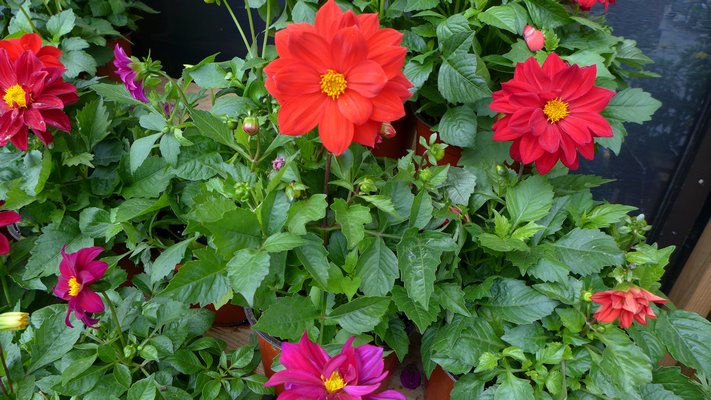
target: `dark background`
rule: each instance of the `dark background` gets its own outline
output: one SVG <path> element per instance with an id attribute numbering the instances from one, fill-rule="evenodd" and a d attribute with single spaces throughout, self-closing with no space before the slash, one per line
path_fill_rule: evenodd
<path id="1" fill-rule="evenodd" d="M 596 157 L 594 161 L 581 163 L 580 173 L 596 174 L 617 180 L 598 189 L 596 193 L 597 198 L 638 207 L 654 227 L 649 236 L 651 242 L 658 241 L 660 246 L 677 245 L 676 250 L 664 281 L 664 288 L 668 291 L 711 215 L 709 192 L 711 188 L 711 53 L 711 0 L 620 0 L 605 13 L 601 5 L 595 7 L 592 13 L 605 16 L 617 35 L 636 40 L 640 49 L 655 61 L 648 69 L 659 74 L 661 78 L 638 79 L 631 82 L 631 86 L 642 88 L 664 103 L 650 122 L 643 125 L 627 124 L 628 135 L 619 155 L 606 151 Z M 183 63 L 195 64 L 205 57 L 220 52 L 219 60 L 227 60 L 247 53 L 235 26 L 224 6 L 208 5 L 196 0 L 153 0 L 150 5 L 162 13 L 146 17 L 140 24 L 140 29 L 134 37 L 134 55 L 145 56 L 150 50 L 153 59 L 161 60 L 169 74 L 180 75 Z M 245 9 L 232 0 L 231 4 L 244 27 L 248 26 Z M 261 20 L 253 9 L 254 21 L 261 24 Z"/>

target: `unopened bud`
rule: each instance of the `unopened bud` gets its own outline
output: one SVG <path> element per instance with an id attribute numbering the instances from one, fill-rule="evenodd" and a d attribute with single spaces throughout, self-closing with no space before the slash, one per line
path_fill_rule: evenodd
<path id="1" fill-rule="evenodd" d="M 227 119 L 227 125 L 229 129 L 234 131 L 238 126 L 238 121 L 232 118 L 228 118 L 230 119 Z"/>
<path id="2" fill-rule="evenodd" d="M 272 162 L 272 166 L 274 171 L 279 171 L 285 164 L 285 159 L 281 156 L 277 156 Z"/>
<path id="3" fill-rule="evenodd" d="M 432 177 L 432 171 L 429 169 L 423 169 L 425 170 L 421 170 L 419 174 L 419 178 L 424 182 L 425 182 L 429 181 Z"/>
<path id="4" fill-rule="evenodd" d="M 24 330 L 28 326 L 29 322 L 29 314 L 24 312 L 8 312 L 0 314 L 0 331 L 9 331 Z"/>
<path id="5" fill-rule="evenodd" d="M 528 47 L 531 51 L 536 51 L 540 50 L 544 47 L 545 43 L 545 39 L 544 35 L 540 30 L 536 29 L 530 25 L 525 25 L 523 32 L 523 36 L 526 43 Z"/>
<path id="6" fill-rule="evenodd" d="M 504 166 L 500 164 L 496 165 L 496 173 L 500 176 L 502 176 L 506 174 L 507 170 L 508 169 Z"/>
<path id="7" fill-rule="evenodd" d="M 259 123 L 256 117 L 250 116 L 249 116 L 244 119 L 242 128 L 245 133 L 250 136 L 253 136 L 259 133 Z"/>
<path id="8" fill-rule="evenodd" d="M 593 293 L 590 291 L 585 291 L 582 296 L 582 299 L 586 302 L 591 302 L 591 300 Z"/>
<path id="9" fill-rule="evenodd" d="M 442 160 L 444 158 L 445 154 L 445 149 L 443 145 L 439 144 L 435 144 L 430 147 L 429 151 L 432 156 L 438 161 Z"/>
<path id="10" fill-rule="evenodd" d="M 363 178 L 363 180 L 360 184 L 359 188 L 360 192 L 365 193 L 371 193 L 377 191 L 377 188 L 374 182 L 371 178 L 365 177 L 367 178 Z"/>
<path id="11" fill-rule="evenodd" d="M 386 139 L 391 139 L 395 137 L 396 135 L 396 131 L 392 124 L 388 122 L 386 122 L 381 125 L 380 134 L 380 136 L 384 137 Z"/>

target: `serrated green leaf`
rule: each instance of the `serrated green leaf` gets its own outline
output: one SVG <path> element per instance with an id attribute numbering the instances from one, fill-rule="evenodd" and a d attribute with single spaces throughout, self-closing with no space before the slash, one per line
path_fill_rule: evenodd
<path id="1" fill-rule="evenodd" d="M 349 248 L 353 248 L 363 240 L 365 234 L 364 229 L 364 225 L 372 222 L 372 217 L 370 213 L 370 209 L 364 206 L 356 204 L 349 205 L 342 199 L 335 199 L 331 207 L 335 214 L 336 221 L 341 227 L 342 232 L 347 239 Z"/>
<path id="2" fill-rule="evenodd" d="M 675 310 L 668 313 L 662 313 L 655 326 L 660 338 L 674 358 L 682 363 L 703 373 L 707 376 L 711 376 L 711 323 L 698 314 L 681 310 Z"/>
<path id="3" fill-rule="evenodd" d="M 506 206 L 512 221 L 512 225 L 516 227 L 523 222 L 535 221 L 547 215 L 551 208 L 553 203 L 553 191 L 552 187 L 542 175 L 535 175 L 521 182 L 514 187 L 508 190 L 506 194 Z"/>
<path id="4" fill-rule="evenodd" d="M 413 301 L 408 295 L 405 289 L 399 286 L 394 286 L 392 290 L 392 298 L 399 311 L 403 312 L 417 327 L 421 334 L 436 320 L 439 313 L 439 306 L 431 303 L 428 309 L 423 308 L 420 304 Z"/>
<path id="5" fill-rule="evenodd" d="M 583 223 L 582 228 L 588 228 L 592 229 L 601 228 L 605 228 L 611 225 L 622 221 L 623 219 L 628 213 L 637 209 L 637 207 L 615 204 L 603 204 L 596 207 L 589 213 L 583 216 Z"/>
<path id="6" fill-rule="evenodd" d="M 376 237 L 367 248 L 363 251 L 358 260 L 355 270 L 355 275 L 361 279 L 360 289 L 367 296 L 383 296 L 387 294 L 392 290 L 395 280 L 399 275 L 397 259 L 394 253 L 385 243 L 382 238 Z"/>
<path id="7" fill-rule="evenodd" d="M 304 244 L 305 243 L 304 239 L 299 236 L 292 233 L 285 232 L 281 232 L 272 235 L 266 239 L 262 246 L 264 250 L 271 253 L 274 252 L 279 252 L 291 250 Z"/>
<path id="8" fill-rule="evenodd" d="M 500 6 L 494 6 L 489 8 L 478 16 L 479 20 L 488 25 L 494 26 L 501 29 L 506 30 L 514 34 L 522 34 L 523 29 L 527 22 L 527 14 L 525 9 L 515 2 Z"/>
<path id="9" fill-rule="evenodd" d="M 477 71 L 477 58 L 470 54 L 455 53 L 444 60 L 438 72 L 438 90 L 445 99 L 451 103 L 474 103 L 480 100 L 491 96 L 491 91 L 488 87 L 484 78 Z"/>
<path id="10" fill-rule="evenodd" d="M 74 28 L 76 17 L 72 9 L 68 9 L 57 14 L 52 15 L 46 23 L 46 27 L 49 33 L 53 35 L 55 40 L 56 40 L 62 36 L 68 34 Z"/>
<path id="11" fill-rule="evenodd" d="M 227 270 L 228 280 L 233 291 L 242 294 L 251 307 L 254 301 L 254 295 L 264 279 L 269 274 L 270 256 L 266 251 L 253 249 L 243 249 L 236 252 L 234 256 L 227 264 Z"/>
<path id="12" fill-rule="evenodd" d="M 227 127 L 226 123 L 210 113 L 205 111 L 192 109 L 190 115 L 195 125 L 201 134 L 219 143 L 232 148 L 237 147 L 236 142 L 231 130 Z"/>
<path id="13" fill-rule="evenodd" d="M 500 384 L 496 390 L 494 396 L 494 400 L 509 400 L 513 399 L 520 400 L 535 400 L 533 389 L 529 381 L 515 377 L 511 372 L 508 372 L 504 375 L 499 377 Z"/>
<path id="14" fill-rule="evenodd" d="M 336 322 L 345 330 L 349 333 L 356 335 L 373 330 L 373 328 L 381 322 L 382 318 L 390 303 L 390 299 L 386 297 L 361 297 L 335 308 L 327 317 L 327 321 L 330 320 Z"/>
<path id="15" fill-rule="evenodd" d="M 492 286 L 490 298 L 481 301 L 483 307 L 487 309 L 499 318 L 506 321 L 518 324 L 529 324 L 546 316 L 552 313 L 558 303 L 525 284 L 523 281 L 505 278 L 499 280 Z"/>
<path id="16" fill-rule="evenodd" d="M 255 330 L 264 332 L 282 339 L 295 342 L 311 327 L 314 326 L 315 320 L 319 317 L 319 313 L 308 298 L 297 296 L 278 298 L 272 305 L 267 308 L 253 327 Z"/>
<path id="17" fill-rule="evenodd" d="M 66 253 L 75 252 L 83 248 L 92 246 L 94 242 L 92 238 L 81 233 L 79 226 L 77 221 L 69 217 L 65 217 L 61 222 L 52 223 L 42 229 L 42 233 L 36 240 L 22 277 L 26 280 L 38 277 L 43 277 L 57 274 L 59 271 L 59 265 L 61 258 L 61 250 L 66 244 Z"/>
<path id="18" fill-rule="evenodd" d="M 111 121 L 105 105 L 101 98 L 85 105 L 81 110 L 76 113 L 76 117 L 80 135 L 84 136 L 90 151 L 94 146 L 100 142 L 111 132 L 109 128 Z"/>
<path id="19" fill-rule="evenodd" d="M 305 225 L 309 222 L 319 220 L 325 217 L 328 205 L 326 201 L 326 195 L 322 194 L 314 194 L 309 199 L 292 203 L 288 213 L 286 224 L 290 232 L 298 235 L 302 235 L 306 233 Z"/>
<path id="20" fill-rule="evenodd" d="M 561 261 L 571 269 L 575 273 L 585 276 L 599 272 L 604 266 L 618 265 L 622 264 L 624 260 L 624 252 L 620 250 L 615 240 L 611 237 L 598 230 L 576 228 L 572 231 L 556 242 L 550 244 L 557 259 Z"/>
<path id="21" fill-rule="evenodd" d="M 177 243 L 169 247 L 162 252 L 161 253 L 152 264 L 150 272 L 151 282 L 153 283 L 157 282 L 175 270 L 176 266 L 182 261 L 187 247 L 195 240 L 192 238 Z"/>
<path id="22" fill-rule="evenodd" d="M 215 255 L 213 249 L 205 249 L 195 250 L 194 253 L 198 258 L 198 260 L 187 262 L 176 274 L 165 289 L 159 295 L 169 296 L 191 304 L 199 304 L 203 306 L 221 301 L 229 289 L 225 271 L 227 267 L 225 262 Z"/>
<path id="23" fill-rule="evenodd" d="M 438 129 L 441 140 L 448 144 L 461 147 L 466 147 L 473 146 L 475 142 L 475 138 L 477 130 L 477 117 L 472 107 L 468 106 L 451 107 L 447 110 L 438 124 Z"/>
<path id="24" fill-rule="evenodd" d="M 631 122 L 639 124 L 649 121 L 654 113 L 662 104 L 648 93 L 638 88 L 628 88 L 617 93 L 610 101 L 602 114 L 606 117 L 620 120 L 626 122 Z"/>
<path id="25" fill-rule="evenodd" d="M 27 368 L 27 374 L 31 373 L 57 360 L 70 351 L 81 335 L 82 328 L 77 326 L 70 328 L 65 324 L 65 305 L 55 305 L 43 309 L 47 314 L 40 324 L 36 320 L 35 314 L 32 315 L 33 319 L 33 325 L 39 324 L 39 328 L 35 330 L 33 338 L 29 345 L 28 350 L 31 357 L 31 361 Z"/>

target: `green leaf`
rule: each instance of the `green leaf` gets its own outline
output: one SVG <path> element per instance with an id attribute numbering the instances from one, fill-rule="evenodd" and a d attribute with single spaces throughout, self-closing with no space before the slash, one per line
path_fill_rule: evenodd
<path id="1" fill-rule="evenodd" d="M 478 16 L 479 20 L 488 25 L 494 26 L 498 28 L 506 30 L 517 35 L 522 34 L 523 29 L 527 22 L 527 14 L 525 9 L 516 3 L 511 3 L 504 5 L 491 7 L 489 8 Z"/>
<path id="2" fill-rule="evenodd" d="M 127 198 L 140 197 L 158 197 L 163 194 L 174 174 L 169 169 L 166 161 L 157 156 L 153 156 L 146 159 L 140 167 L 128 177 L 126 184 L 128 185 L 122 191 L 122 195 Z"/>
<path id="3" fill-rule="evenodd" d="M 57 41 L 60 37 L 69 33 L 74 28 L 76 19 L 75 15 L 72 9 L 68 9 L 57 14 L 51 16 L 47 22 L 46 27 L 50 34 L 54 35 L 54 40 Z"/>
<path id="4" fill-rule="evenodd" d="M 583 228 L 588 228 L 592 229 L 601 228 L 605 228 L 622 221 L 628 213 L 637 209 L 636 207 L 617 204 L 603 204 L 596 207 L 589 213 L 583 216 Z"/>
<path id="5" fill-rule="evenodd" d="M 533 389 L 528 380 L 521 379 L 514 376 L 511 372 L 508 372 L 499 378 L 500 385 L 498 387 L 494 395 L 494 400 L 510 400 L 514 399 L 519 400 L 535 400 Z"/>
<path id="6" fill-rule="evenodd" d="M 319 286 L 324 289 L 328 288 L 328 283 L 330 264 L 327 256 L 328 252 L 323 245 L 323 241 L 318 237 L 312 234 L 307 235 L 305 244 L 299 247 L 294 250 L 297 257 L 303 266 L 309 273 Z"/>
<path id="7" fill-rule="evenodd" d="M 229 86 L 230 82 L 226 78 L 226 71 L 216 63 L 207 63 L 188 73 L 190 75 L 198 86 L 205 89 L 221 89 Z"/>
<path id="8" fill-rule="evenodd" d="M 504 345 L 490 324 L 484 318 L 470 317 L 464 317 L 456 314 L 448 323 L 438 330 L 437 334 L 432 344 L 432 359 L 448 371 L 455 374 L 463 374 L 467 373 L 477 366 L 482 354 L 486 352 L 497 354 L 503 349 Z"/>
<path id="9" fill-rule="evenodd" d="M 460 106 L 448 109 L 442 117 L 437 128 L 440 134 L 441 140 L 448 144 L 461 147 L 469 147 L 474 145 L 477 128 L 477 117 L 472 107 L 468 106 Z"/>
<path id="10" fill-rule="evenodd" d="M 499 280 L 492 286 L 490 299 L 485 299 L 481 301 L 484 308 L 500 319 L 517 324 L 529 324 L 546 316 L 551 314 L 558 303 L 547 296 L 526 285 L 523 281 L 505 278 Z"/>
<path id="11" fill-rule="evenodd" d="M 364 200 L 376 207 L 380 210 L 394 216 L 399 217 L 398 213 L 395 209 L 393 202 L 389 197 L 382 195 L 360 195 L 359 197 Z"/>
<path id="12" fill-rule="evenodd" d="M 212 239 L 215 247 L 219 255 L 226 259 L 231 258 L 237 250 L 248 248 L 256 248 L 260 246 L 262 242 L 262 237 L 258 222 L 254 213 L 250 210 L 239 208 L 227 212 L 218 220 L 203 225 L 212 233 Z"/>
<path id="13" fill-rule="evenodd" d="M 558 2 L 550 0 L 525 0 L 526 7 L 533 23 L 536 27 L 552 29 L 568 24 L 572 22 L 565 8 Z"/>
<path id="14" fill-rule="evenodd" d="M 668 313 L 662 313 L 656 324 L 656 330 L 660 338 L 675 359 L 707 376 L 711 376 L 711 323 L 698 314 L 681 310 L 675 310 Z"/>
<path id="15" fill-rule="evenodd" d="M 327 317 L 327 321 L 330 320 L 337 322 L 343 329 L 349 333 L 356 335 L 372 331 L 376 325 L 380 323 L 390 303 L 390 299 L 386 297 L 361 297 L 335 308 Z"/>
<path id="16" fill-rule="evenodd" d="M 467 205 L 471 196 L 475 190 L 477 180 L 475 175 L 467 169 L 462 168 L 450 167 L 447 174 L 446 188 L 449 198 L 453 204 Z"/>
<path id="17" fill-rule="evenodd" d="M 464 292 L 459 284 L 449 283 L 445 283 L 443 284 L 438 284 L 435 288 L 435 295 L 439 304 L 444 308 L 454 313 L 457 313 L 466 316 L 472 316 L 466 306 Z"/>
<path id="18" fill-rule="evenodd" d="M 480 245 L 486 248 L 499 252 L 510 252 L 515 250 L 522 251 L 528 250 L 528 246 L 522 240 L 510 238 L 503 239 L 498 236 L 488 233 L 481 233 L 477 238 Z"/>
<path id="19" fill-rule="evenodd" d="M 152 376 L 138 381 L 132 385 L 127 394 L 127 400 L 154 400 L 156 395 L 156 384 Z"/>
<path id="20" fill-rule="evenodd" d="M 138 217 L 161 209 L 168 206 L 169 204 L 167 196 L 164 194 L 158 199 L 132 198 L 123 202 L 117 207 L 111 210 L 112 222 L 117 223 L 126 222 Z"/>
<path id="21" fill-rule="evenodd" d="M 111 221 L 110 214 L 109 212 L 103 209 L 92 207 L 83 209 L 80 214 L 79 225 L 82 234 L 94 238 L 104 237 L 108 228 L 114 225 Z"/>
<path id="22" fill-rule="evenodd" d="M 288 211 L 291 205 L 283 191 L 273 191 L 268 194 L 262 203 L 259 208 L 259 213 L 262 229 L 265 234 L 270 235 L 280 232 L 287 220 L 288 216 Z"/>
<path id="23" fill-rule="evenodd" d="M 196 154 L 194 153 L 182 152 L 176 166 L 173 170 L 176 176 L 186 180 L 197 181 L 206 180 L 224 171 L 224 165 L 222 158 L 218 152 L 210 152 L 206 153 L 202 152 Z"/>
<path id="24" fill-rule="evenodd" d="M 508 190 L 506 194 L 506 206 L 512 221 L 512 226 L 517 227 L 520 223 L 538 220 L 548 214 L 553 204 L 553 188 L 542 175 L 535 175 L 521 182 L 514 187 Z"/>
<path id="25" fill-rule="evenodd" d="M 392 290 L 395 280 L 399 275 L 397 259 L 394 253 L 385 243 L 382 238 L 376 237 L 371 243 L 361 254 L 355 269 L 355 275 L 361 280 L 360 289 L 367 296 L 384 296 Z"/>
<path id="26" fill-rule="evenodd" d="M 455 251 L 457 247 L 456 243 L 445 233 L 433 231 L 425 231 L 421 234 L 418 229 L 414 227 L 408 229 L 397 246 L 398 260 L 402 280 L 409 296 L 426 310 L 429 308 L 429 303 L 434 291 L 435 274 L 440 263 L 440 259 L 444 251 Z"/>
<path id="27" fill-rule="evenodd" d="M 630 343 L 624 344 L 614 344 L 608 341 L 608 345 L 603 352 L 598 365 L 594 363 L 591 371 L 591 375 L 601 374 L 617 389 L 618 393 L 633 393 L 637 391 L 637 388 L 652 381 L 651 364 L 650 359 L 636 346 Z"/>
<path id="28" fill-rule="evenodd" d="M 150 271 L 151 283 L 155 283 L 162 279 L 173 271 L 174 271 L 176 267 L 183 259 L 186 249 L 195 240 L 192 238 L 177 243 L 169 247 L 162 252 L 153 263 Z"/>
<path id="29" fill-rule="evenodd" d="M 622 264 L 624 260 L 624 252 L 620 250 L 615 240 L 611 237 L 598 230 L 576 228 L 572 231 L 556 242 L 550 244 L 556 258 L 568 266 L 575 273 L 585 276 L 599 272 L 604 266 L 618 265 Z"/>
<path id="30" fill-rule="evenodd" d="M 364 224 L 369 224 L 372 220 L 369 208 L 361 205 L 355 204 L 349 205 L 342 199 L 335 199 L 331 207 L 335 214 L 336 222 L 341 225 L 342 231 L 348 242 L 348 247 L 352 248 L 362 241 L 365 235 L 364 228 Z"/>
<path id="31" fill-rule="evenodd" d="M 66 253 L 75 252 L 83 248 L 92 246 L 94 242 L 92 238 L 81 233 L 78 222 L 70 217 L 66 217 L 60 222 L 52 223 L 43 228 L 42 233 L 36 240 L 23 274 L 23 279 L 27 280 L 38 277 L 43 277 L 57 274 L 61 257 L 61 250 L 66 244 Z"/>
<path id="32" fill-rule="evenodd" d="M 308 298 L 297 296 L 278 298 L 272 305 L 267 308 L 253 327 L 255 330 L 267 333 L 276 337 L 289 341 L 297 341 L 310 327 L 314 326 L 315 320 L 320 316 L 313 304 Z"/>
<path id="33" fill-rule="evenodd" d="M 221 301 L 228 291 L 228 285 L 225 272 L 227 267 L 223 260 L 219 259 L 212 249 L 207 248 L 193 251 L 198 258 L 198 260 L 187 262 L 176 274 L 165 289 L 159 295 L 166 295 L 180 300 L 189 304 L 199 304 L 203 306 Z"/>
<path id="34" fill-rule="evenodd" d="M 180 148 L 180 144 L 173 134 L 169 133 L 162 136 L 160 142 L 159 148 L 160 148 L 161 155 L 171 166 L 175 167 L 178 161 L 178 157 L 181 151 Z"/>
<path id="35" fill-rule="evenodd" d="M 534 322 L 533 324 L 523 325 L 519 325 L 507 330 L 505 335 L 502 336 L 501 339 L 512 345 L 519 347 L 526 352 L 534 354 L 547 343 L 549 339 L 544 330 L 538 322 Z"/>
<path id="36" fill-rule="evenodd" d="M 658 367 L 653 372 L 653 382 L 661 385 L 667 390 L 678 396 L 684 400 L 697 400 L 704 398 L 703 388 L 698 383 L 683 375 L 679 367 Z"/>
<path id="37" fill-rule="evenodd" d="M 97 67 L 95 59 L 88 53 L 82 50 L 76 51 L 69 51 L 62 54 L 59 59 L 64 65 L 66 69 L 64 76 L 71 79 L 75 78 L 83 72 L 87 72 L 91 76 L 95 75 Z"/>
<path id="38" fill-rule="evenodd" d="M 266 251 L 253 249 L 243 249 L 236 252 L 233 258 L 227 264 L 227 272 L 229 282 L 234 292 L 242 294 L 251 307 L 254 301 L 254 294 L 261 284 L 264 279 L 269 273 L 270 257 Z"/>
<path id="39" fill-rule="evenodd" d="M 315 18 L 316 12 L 311 6 L 307 5 L 305 1 L 299 0 L 294 6 L 292 10 L 292 19 L 294 23 L 305 22 L 313 25 Z"/>
<path id="40" fill-rule="evenodd" d="M 138 105 L 145 106 L 144 103 L 132 97 L 125 87 L 121 84 L 107 84 L 102 83 L 98 84 L 90 85 L 90 89 L 94 91 L 105 100 L 128 105 Z"/>
<path id="41" fill-rule="evenodd" d="M 672 392 L 664 388 L 664 386 L 660 384 L 646 384 L 641 387 L 640 393 L 643 399 L 648 400 L 684 400 Z"/>
<path id="42" fill-rule="evenodd" d="M 227 146 L 231 148 L 237 147 L 232 131 L 229 129 L 225 122 L 208 112 L 194 109 L 191 109 L 190 115 L 195 125 L 201 134 L 219 143 Z"/>
<path id="43" fill-rule="evenodd" d="M 412 227 L 416 227 L 422 229 L 429 223 L 432 218 L 433 207 L 432 200 L 427 191 L 422 190 L 413 200 L 410 214 L 410 221 L 409 225 Z"/>
<path id="44" fill-rule="evenodd" d="M 262 246 L 265 251 L 272 253 L 286 251 L 291 250 L 304 244 L 305 243 L 304 239 L 299 236 L 292 233 L 280 232 L 281 233 L 276 233 L 267 238 Z"/>
<path id="45" fill-rule="evenodd" d="M 432 9 L 439 5 L 440 1 L 438 0 L 408 0 L 404 11 L 406 12 L 426 10 Z"/>
<path id="46" fill-rule="evenodd" d="M 319 220 L 325 217 L 328 205 L 326 201 L 326 194 L 316 194 L 304 201 L 299 201 L 291 204 L 288 214 L 286 224 L 290 232 L 298 235 L 302 235 L 306 233 L 305 225 L 309 222 Z"/>
<path id="47" fill-rule="evenodd" d="M 463 54 L 458 52 L 444 59 L 438 74 L 438 90 L 447 101 L 451 103 L 473 103 L 491 96 L 491 91 L 488 87 L 484 78 L 477 71 L 477 58 L 471 54 Z"/>
<path id="48" fill-rule="evenodd" d="M 392 298 L 399 311 L 405 314 L 417 327 L 420 333 L 422 333 L 436 320 L 439 313 L 439 306 L 431 303 L 428 309 L 423 308 L 420 304 L 413 301 L 408 295 L 405 289 L 399 286 L 394 286 L 392 290 Z"/>
<path id="49" fill-rule="evenodd" d="M 638 88 L 628 88 L 617 93 L 610 101 L 607 106 L 603 111 L 603 115 L 606 117 L 639 124 L 649 121 L 654 113 L 662 104 L 648 93 Z"/>
<path id="50" fill-rule="evenodd" d="M 28 375 L 57 360 L 62 357 L 71 350 L 79 338 L 82 332 L 82 327 L 69 328 L 65 323 L 66 306 L 62 305 L 56 305 L 41 309 L 49 314 L 41 322 L 40 327 L 34 332 L 34 336 L 29 345 L 28 351 L 31 357 L 31 360 L 27 368 Z M 33 313 L 33 325 L 37 324 Z"/>
<path id="51" fill-rule="evenodd" d="M 130 388 L 132 383 L 132 379 L 131 374 L 129 369 L 126 365 L 119 363 L 114 364 L 113 376 L 117 383 L 126 389 Z"/>
<path id="52" fill-rule="evenodd" d="M 131 145 L 129 154 L 130 156 L 130 170 L 132 174 L 141 166 L 149 155 L 154 145 L 162 133 L 156 133 L 151 135 L 137 139 Z"/>
<path id="53" fill-rule="evenodd" d="M 87 104 L 79 111 L 76 114 L 77 121 L 80 135 L 84 137 L 88 145 L 89 150 L 93 149 L 95 145 L 102 141 L 105 137 L 111 133 L 109 127 L 111 123 L 107 110 L 101 98 Z"/>

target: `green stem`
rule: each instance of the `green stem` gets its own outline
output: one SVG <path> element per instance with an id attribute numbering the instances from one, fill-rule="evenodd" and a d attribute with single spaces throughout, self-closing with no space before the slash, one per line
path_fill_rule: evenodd
<path id="1" fill-rule="evenodd" d="M 565 360 L 561 360 L 561 373 L 563 381 L 562 387 L 560 393 L 559 397 L 558 395 L 558 400 L 567 400 L 567 389 L 566 364 Z"/>
<path id="2" fill-rule="evenodd" d="M 320 325 L 319 338 L 319 342 L 322 346 L 324 343 L 324 337 L 325 319 L 327 304 L 327 295 L 323 292 L 321 292 L 321 310 Z"/>
<path id="3" fill-rule="evenodd" d="M 260 144 L 261 142 L 258 136 L 253 136 L 253 137 L 256 141 L 256 151 L 254 156 L 252 159 L 251 170 L 254 172 L 258 163 L 258 161 L 260 158 L 261 145 Z"/>
<path id="4" fill-rule="evenodd" d="M 381 18 L 383 17 L 385 9 L 385 0 L 380 0 L 379 9 L 379 14 Z"/>
<path id="5" fill-rule="evenodd" d="M 265 59 L 269 34 L 271 18 L 271 9 L 270 7 L 271 1 L 267 1 L 266 19 L 262 50 L 261 57 Z"/>
<path id="6" fill-rule="evenodd" d="M 109 298 L 105 291 L 101 293 L 109 307 L 111 311 L 113 321 L 116 327 L 121 343 L 124 348 L 126 347 L 126 341 L 125 341 L 116 310 L 112 302 Z"/>
<path id="7" fill-rule="evenodd" d="M 385 238 L 402 239 L 402 236 L 394 234 L 386 234 L 381 232 L 369 230 L 365 230 L 365 234 L 366 233 L 370 235 Z"/>
<path id="8" fill-rule="evenodd" d="M 4 349 L 0 343 L 0 360 L 5 373 L 6 378 L 8 383 L 9 391 L 11 393 L 13 393 L 13 387 L 9 369 L 7 365 L 4 353 Z"/>
<path id="9" fill-rule="evenodd" d="M 251 9 L 249 5 L 249 0 L 244 0 L 245 8 L 247 13 L 250 30 L 250 32 L 252 40 L 251 44 L 255 44 L 258 46 L 255 33 L 254 24 L 252 16 Z"/>
<path id="10" fill-rule="evenodd" d="M 2 379 L 0 379 L 0 388 L 2 391 L 5 397 L 7 397 L 9 400 L 9 394 L 5 386 L 2 381 Z"/>
<path id="11" fill-rule="evenodd" d="M 25 16 L 34 32 L 39 33 L 39 31 L 36 27 L 32 21 L 30 16 L 27 11 L 26 11 L 22 5 L 21 6 L 20 4 L 19 9 L 22 13 Z"/>
<path id="12" fill-rule="evenodd" d="M 247 38 L 241 25 L 235 15 L 227 0 L 224 0 L 224 3 L 239 32 L 242 39 L 247 49 L 250 56 L 253 56 L 252 51 L 252 47 L 247 39 Z"/>

